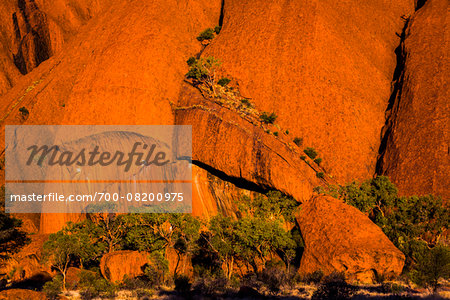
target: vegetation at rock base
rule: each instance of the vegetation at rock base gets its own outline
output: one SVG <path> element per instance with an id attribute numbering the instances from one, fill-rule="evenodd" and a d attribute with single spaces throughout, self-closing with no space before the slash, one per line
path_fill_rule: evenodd
<path id="1" fill-rule="evenodd" d="M 146 266 L 142 276 L 136 279 L 125 280 L 122 288 L 132 286 L 139 281 L 147 287 L 155 287 L 170 282 L 172 277 L 179 292 L 184 293 L 192 288 L 197 289 L 208 289 L 209 284 L 222 282 L 226 286 L 241 276 L 234 273 L 237 267 L 252 270 L 258 284 L 262 284 L 275 293 L 294 270 L 293 265 L 299 262 L 298 254 L 304 246 L 298 229 L 295 224 L 294 213 L 299 205 L 297 201 L 278 192 L 270 192 L 265 195 L 242 196 L 237 204 L 235 216 L 216 215 L 208 222 L 203 222 L 189 214 L 128 214 L 124 215 L 102 214 L 91 214 L 87 220 L 79 223 L 68 223 L 64 229 L 50 236 L 44 247 L 44 257 L 60 275 L 44 286 L 44 291 L 51 296 L 67 289 L 66 279 L 69 266 L 77 266 L 84 270 L 88 269 L 93 270 L 83 275 L 87 278 L 78 284 L 84 298 L 90 299 L 99 295 L 113 294 L 120 286 L 114 286 L 105 281 L 98 272 L 99 260 L 106 253 L 118 250 L 131 250 L 146 251 L 150 253 L 152 263 Z M 212 281 L 196 281 L 192 283 L 185 278 L 179 264 L 182 257 L 192 257 L 192 265 L 197 276 L 210 276 Z M 175 264 L 169 275 L 167 252 L 169 248 L 176 252 L 177 257 Z"/>
<path id="2" fill-rule="evenodd" d="M 404 253 L 406 257 L 404 272 L 417 283 L 425 286 L 429 286 L 436 290 L 439 278 L 449 279 L 448 271 L 450 267 L 449 254 L 450 248 L 441 242 L 441 236 L 450 226 L 450 210 L 443 202 L 441 198 L 430 195 L 424 196 L 399 196 L 396 186 L 385 176 L 379 176 L 361 183 L 354 182 L 344 186 L 329 186 L 325 188 L 315 188 L 320 193 L 324 193 L 343 200 L 368 215 L 371 220 L 379 226 L 396 247 Z"/>

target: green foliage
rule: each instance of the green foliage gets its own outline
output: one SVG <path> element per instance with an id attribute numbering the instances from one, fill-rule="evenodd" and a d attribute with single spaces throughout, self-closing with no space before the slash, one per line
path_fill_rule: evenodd
<path id="1" fill-rule="evenodd" d="M 49 260 L 52 266 L 60 272 L 62 276 L 62 288 L 65 292 L 66 288 L 66 273 L 68 269 L 72 257 L 77 255 L 80 247 L 76 247 L 77 239 L 75 236 L 66 234 L 62 231 L 58 232 L 50 235 L 48 241 L 44 243 L 43 248 L 43 253 L 44 261 Z"/>
<path id="2" fill-rule="evenodd" d="M 286 130 L 285 133 L 287 135 L 290 133 L 289 130 Z"/>
<path id="3" fill-rule="evenodd" d="M 125 223 L 128 230 L 125 239 L 127 248 L 135 250 L 153 252 L 162 252 L 168 247 L 174 248 L 178 257 L 176 266 L 174 271 L 177 275 L 178 265 L 182 255 L 191 254 L 195 249 L 196 242 L 199 236 L 200 225 L 200 221 L 196 218 L 189 214 L 129 214 L 124 216 Z"/>
<path id="4" fill-rule="evenodd" d="M 323 159 L 319 157 L 315 159 L 314 158 L 314 162 L 319 165 L 321 164 L 322 160 Z"/>
<path id="5" fill-rule="evenodd" d="M 318 178 L 323 179 L 324 177 L 324 173 L 322 172 L 316 172 L 317 179 Z"/>
<path id="6" fill-rule="evenodd" d="M 279 134 L 278 131 L 274 131 L 276 132 L 273 132 L 274 136 L 278 137 Z"/>
<path id="7" fill-rule="evenodd" d="M 300 159 L 305 160 L 306 160 L 306 156 L 302 155 L 301 154 Z"/>
<path id="8" fill-rule="evenodd" d="M 426 251 L 426 253 L 414 269 L 412 279 L 418 284 L 422 286 L 430 288 L 434 292 L 436 293 L 439 286 L 439 279 L 450 279 L 450 247 L 443 245 L 438 245 L 431 249 Z"/>
<path id="9" fill-rule="evenodd" d="M 406 265 L 406 270 L 410 269 L 414 264 L 422 259 L 428 248 L 433 246 L 437 243 L 440 236 L 445 230 L 449 228 L 450 219 L 450 213 L 448 208 L 444 206 L 441 199 L 430 195 L 426 196 L 421 196 L 401 197 L 397 195 L 397 189 L 394 184 L 390 182 L 389 178 L 385 176 L 378 176 L 378 177 L 368 180 L 360 184 L 354 182 L 346 186 L 336 187 L 332 186 L 322 191 L 333 196 L 342 198 L 347 203 L 357 208 L 368 215 L 373 222 L 378 225 L 394 244 L 398 248 L 404 253 L 407 258 Z"/>
<path id="10" fill-rule="evenodd" d="M 2 263 L 9 258 L 11 254 L 17 253 L 22 247 L 29 243 L 30 241 L 25 232 L 21 231 L 20 228 L 22 224 L 21 220 L 14 218 L 7 214 L 0 211 L 0 260 Z M 4 187 L 2 187 L 3 201 L 4 199 Z"/>
<path id="11" fill-rule="evenodd" d="M 214 33 L 215 31 L 211 28 L 207 28 L 207 29 L 200 33 L 200 34 L 197 38 L 198 41 L 210 40 L 214 38 Z M 220 29 L 219 30 L 220 32 Z"/>
<path id="12" fill-rule="evenodd" d="M 196 58 L 192 56 L 193 57 L 191 57 L 185 62 L 189 65 L 188 66 L 194 65 L 192 64 L 196 63 L 197 59 Z"/>
<path id="13" fill-rule="evenodd" d="M 303 143 L 303 138 L 297 137 L 295 137 L 293 141 L 295 145 L 296 144 L 299 148 Z"/>
<path id="14" fill-rule="evenodd" d="M 261 121 L 267 124 L 274 124 L 275 120 L 277 119 L 277 115 L 273 112 L 269 114 L 270 113 L 264 112 L 263 112 L 260 116 Z"/>
<path id="15" fill-rule="evenodd" d="M 247 107 L 249 108 L 253 106 L 252 105 L 250 101 L 249 100 L 249 99 L 244 98 L 240 100 L 241 104 L 242 104 Z"/>
<path id="16" fill-rule="evenodd" d="M 50 300 L 58 299 L 58 295 L 62 292 L 62 277 L 61 275 L 57 275 L 50 281 L 46 282 L 43 286 L 43 291 L 47 296 Z"/>
<path id="17" fill-rule="evenodd" d="M 211 89 L 214 95 L 215 95 L 216 76 L 216 72 L 220 69 L 221 65 L 221 61 L 213 57 L 209 57 L 197 59 L 191 57 L 187 62 L 189 66 L 189 70 L 185 77 L 191 78 L 204 83 Z"/>
<path id="18" fill-rule="evenodd" d="M 218 26 L 220 25 L 216 26 L 215 25 L 214 32 L 217 34 L 219 34 L 222 28 L 222 26 Z"/>
<path id="19" fill-rule="evenodd" d="M 266 196 L 260 195 L 253 198 L 242 196 L 238 204 L 237 219 L 226 217 L 220 214 L 212 218 L 209 224 L 209 235 L 205 235 L 211 248 L 225 264 L 226 268 L 226 277 L 231 278 L 233 269 L 233 265 L 236 260 L 242 261 L 250 265 L 257 273 L 257 265 L 265 266 L 268 257 L 274 253 L 280 253 L 287 267 L 291 264 L 295 256 L 297 245 L 292 236 L 291 232 L 286 230 L 283 225 L 287 221 L 293 221 L 293 213 L 298 204 L 294 199 L 284 196 L 279 192 L 269 192 Z"/>
<path id="20" fill-rule="evenodd" d="M 219 79 L 217 83 L 219 85 L 224 86 L 228 85 L 231 81 L 229 78 L 224 77 L 224 78 Z"/>
<path id="21" fill-rule="evenodd" d="M 25 107 L 21 107 L 20 109 L 19 107 L 19 112 L 20 112 L 23 118 L 24 118 L 28 117 L 29 113 L 29 110 Z"/>
<path id="22" fill-rule="evenodd" d="M 306 147 L 308 148 L 304 149 L 304 153 L 309 157 L 312 159 L 315 159 L 316 158 L 318 154 L 316 150 L 315 149 L 311 147 Z"/>
<path id="23" fill-rule="evenodd" d="M 115 296 L 116 287 L 98 274 L 93 272 L 87 271 L 81 271 L 79 284 L 80 292 L 82 299 L 89 300 L 97 298 L 100 296 L 111 298 Z"/>

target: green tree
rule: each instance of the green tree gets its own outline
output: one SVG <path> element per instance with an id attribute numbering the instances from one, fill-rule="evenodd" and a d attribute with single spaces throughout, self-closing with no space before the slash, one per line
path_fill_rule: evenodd
<path id="1" fill-rule="evenodd" d="M 10 255 L 16 253 L 24 246 L 29 243 L 29 239 L 26 234 L 26 233 L 20 230 L 21 224 L 22 226 L 22 221 L 18 219 L 10 217 L 9 215 L 2 212 L 0 212 L 0 259 L 2 262 L 8 259 Z"/>
<path id="2" fill-rule="evenodd" d="M 216 95 L 216 89 L 215 91 L 217 71 L 221 68 L 221 61 L 213 57 L 207 57 L 205 58 L 194 59 L 190 58 L 187 62 L 189 66 L 189 70 L 185 77 L 190 78 L 200 81 L 204 82 L 212 91 L 214 96 Z"/>
<path id="3" fill-rule="evenodd" d="M 450 279 L 450 247 L 443 245 L 439 245 L 427 251 L 423 258 L 417 265 L 413 273 L 413 280 L 419 285 L 431 288 L 434 293 L 436 293 L 439 286 L 439 279 Z"/>
<path id="4" fill-rule="evenodd" d="M 129 214 L 124 217 L 124 222 L 129 229 L 126 236 L 126 244 L 129 248 L 142 251 L 155 252 L 159 252 L 163 253 L 169 247 L 174 249 L 177 254 L 177 263 L 175 267 L 174 273 L 177 274 L 182 255 L 190 254 L 194 251 L 196 243 L 195 243 L 199 236 L 200 226 L 200 221 L 196 218 L 189 214 Z"/>
<path id="5" fill-rule="evenodd" d="M 98 226 L 88 219 L 82 222 L 76 223 L 69 222 L 66 226 L 62 231 L 64 235 L 70 235 L 74 239 L 75 243 L 73 246 L 74 248 L 74 255 L 79 261 L 81 269 L 86 263 L 90 261 L 98 261 L 105 252 L 107 252 L 108 246 L 107 242 L 105 240 L 104 232 L 101 227 Z"/>
<path id="6" fill-rule="evenodd" d="M 63 291 L 66 291 L 66 276 L 69 265 L 74 256 L 78 254 L 79 249 L 76 245 L 77 239 L 74 235 L 70 235 L 66 234 L 62 231 L 58 232 L 50 235 L 48 241 L 44 243 L 43 249 L 43 253 L 44 261 L 49 260 L 53 267 L 61 273 L 62 277 L 62 287 Z"/>

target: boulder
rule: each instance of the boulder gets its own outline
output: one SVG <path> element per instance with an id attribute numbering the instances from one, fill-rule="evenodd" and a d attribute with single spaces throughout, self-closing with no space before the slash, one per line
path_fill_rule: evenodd
<path id="1" fill-rule="evenodd" d="M 373 223 L 369 218 L 354 207 L 348 205 L 341 201 L 328 196 L 316 196 L 301 206 L 297 218 L 305 245 L 305 249 L 301 261 L 299 272 L 305 275 L 321 269 L 326 276 L 334 271 L 345 272 L 348 279 L 363 282 L 371 282 L 375 279 L 375 275 L 395 276 L 400 274 L 404 265 L 405 255 L 395 247 L 378 226 Z"/>
<path id="2" fill-rule="evenodd" d="M 446 199 L 450 199 L 450 137 L 450 90 L 449 86 L 450 70 L 450 61 L 448 51 L 448 20 L 450 16 L 448 8 L 448 0 L 430 0 L 412 16 L 406 29 L 401 49 L 402 64 L 403 69 L 398 79 L 397 86 L 388 114 L 387 124 L 384 130 L 384 154 L 380 160 L 378 172 L 388 176 L 398 186 L 400 194 L 407 195 L 423 195 L 430 194 L 439 195 Z"/>
<path id="3" fill-rule="evenodd" d="M 109 253 L 105 254 L 101 259 L 100 264 L 100 269 L 103 276 L 107 279 L 112 282 L 122 281 L 125 275 L 129 278 L 133 278 L 144 274 L 143 272 L 146 264 L 150 264 L 151 260 L 148 252 L 142 252 L 127 250 L 122 250 Z"/>
<path id="4" fill-rule="evenodd" d="M 43 292 L 39 292 L 25 289 L 8 289 L 10 290 L 5 290 L 0 292 L 0 299 L 5 299 L 24 300 L 47 300 L 47 296 Z"/>

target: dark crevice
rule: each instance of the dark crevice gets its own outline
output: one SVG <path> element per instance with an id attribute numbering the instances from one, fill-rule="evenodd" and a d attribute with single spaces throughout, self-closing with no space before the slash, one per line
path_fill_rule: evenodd
<path id="1" fill-rule="evenodd" d="M 192 164 L 193 164 L 207 171 L 213 175 L 224 181 L 229 182 L 233 184 L 237 187 L 243 189 L 259 193 L 264 194 L 274 189 L 267 186 L 259 185 L 245 179 L 238 177 L 229 176 L 225 173 L 206 164 L 197 160 L 192 160 Z"/>
<path id="2" fill-rule="evenodd" d="M 416 0 L 415 10 L 417 11 L 418 10 L 424 6 L 426 4 L 427 0 Z"/>
<path id="3" fill-rule="evenodd" d="M 17 13 L 13 13 L 12 18 L 15 34 L 16 43 L 18 44 L 18 48 L 17 53 L 13 55 L 14 63 L 20 72 L 25 75 L 44 61 L 49 59 L 52 53 L 50 36 L 46 14 L 40 11 L 34 0 L 18 0 L 18 5 L 20 13 L 26 26 L 26 32 L 21 32 L 20 30 Z M 32 25 L 30 20 L 34 20 Z M 31 53 L 34 56 L 30 56 Z"/>
<path id="4" fill-rule="evenodd" d="M 224 14 L 224 10 L 225 0 L 222 0 L 221 5 L 221 10 L 219 20 L 219 26 L 222 26 L 223 24 Z"/>
<path id="5" fill-rule="evenodd" d="M 396 113 L 395 111 L 398 106 L 398 102 L 401 97 L 403 84 L 406 55 L 404 47 L 404 43 L 406 36 L 406 30 L 408 26 L 409 22 L 409 18 L 407 18 L 403 27 L 402 32 L 399 36 L 400 38 L 400 44 L 395 50 L 396 59 L 397 61 L 392 80 L 392 90 L 385 113 L 386 120 L 381 133 L 381 141 L 378 153 L 379 154 L 376 166 L 376 174 L 382 174 L 383 170 L 383 158 L 386 151 L 387 145 L 392 129 L 392 127 Z"/>

